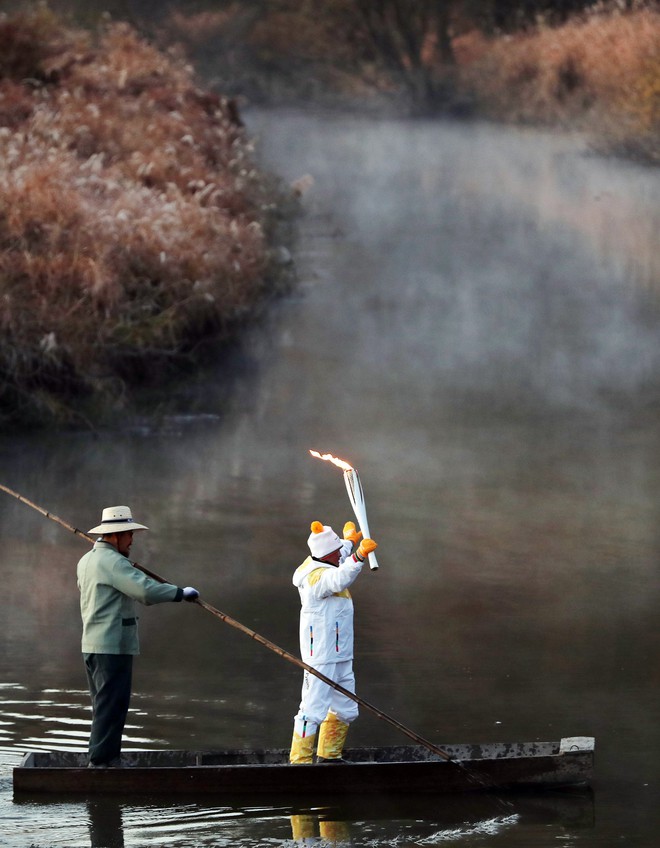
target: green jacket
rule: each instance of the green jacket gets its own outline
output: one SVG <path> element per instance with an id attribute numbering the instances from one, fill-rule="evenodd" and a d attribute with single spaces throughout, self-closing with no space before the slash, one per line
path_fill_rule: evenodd
<path id="1" fill-rule="evenodd" d="M 82 653 L 122 654 L 137 655 L 139 651 L 138 631 L 135 601 L 147 605 L 181 600 L 183 590 L 171 584 L 157 582 L 138 569 L 111 544 L 98 540 L 88 553 L 81 558 L 77 567 L 77 577 L 83 626 Z"/>

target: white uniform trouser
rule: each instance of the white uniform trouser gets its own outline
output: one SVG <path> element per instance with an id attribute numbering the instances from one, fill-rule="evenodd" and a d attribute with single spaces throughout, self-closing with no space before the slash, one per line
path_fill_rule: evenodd
<path id="1" fill-rule="evenodd" d="M 301 737 L 315 734 L 330 709 L 343 722 L 349 724 L 358 717 L 358 704 L 333 688 L 308 671 L 304 671 L 302 697 L 298 713 L 294 719 L 294 731 Z M 315 667 L 318 671 L 350 692 L 355 693 L 355 680 L 352 660 L 342 662 L 321 664 Z"/>

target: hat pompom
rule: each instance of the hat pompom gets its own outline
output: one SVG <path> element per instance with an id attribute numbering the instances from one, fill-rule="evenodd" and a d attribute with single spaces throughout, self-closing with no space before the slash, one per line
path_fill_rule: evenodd
<path id="1" fill-rule="evenodd" d="M 312 533 L 317 534 L 322 533 L 324 529 L 323 524 L 318 521 L 312 521 L 310 528 Z"/>

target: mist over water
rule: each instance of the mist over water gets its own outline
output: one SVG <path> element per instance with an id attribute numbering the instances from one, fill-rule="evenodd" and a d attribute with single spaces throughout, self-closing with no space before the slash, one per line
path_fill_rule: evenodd
<path id="1" fill-rule="evenodd" d="M 580 734 L 597 737 L 597 785 L 594 797 L 540 798 L 493 822 L 492 806 L 444 804 L 377 812 L 364 804 L 342 814 L 346 845 L 431 844 L 552 846 L 559 840 L 599 848 L 621 841 L 651 846 L 660 826 L 652 792 L 658 781 L 658 582 L 660 477 L 656 458 L 660 440 L 659 177 L 658 172 L 588 155 L 578 138 L 478 125 L 253 111 L 246 116 L 261 160 L 289 181 L 310 174 L 295 255 L 301 287 L 273 309 L 229 360 L 161 401 L 165 413 L 111 433 L 22 436 L 0 440 L 1 481 L 84 530 L 98 522 L 102 506 L 125 502 L 151 531 L 136 538 L 134 559 L 179 584 L 197 586 L 206 600 L 287 650 L 297 652 L 298 599 L 290 575 L 303 558 L 310 520 L 319 519 L 338 528 L 351 516 L 340 472 L 308 456 L 309 448 L 338 454 L 359 467 L 381 570 L 355 582 L 358 694 L 434 742 L 528 741 Z M 90 719 L 82 667 L 75 564 L 86 546 L 52 522 L 8 497 L 0 507 L 0 574 L 7 600 L 0 624 L 0 812 L 11 824 L 15 848 L 75 845 L 188 846 L 292 844 L 291 810 L 265 806 L 260 812 L 202 803 L 12 804 L 9 768 L 23 749 L 84 746 Z M 299 670 L 189 604 L 144 609 L 126 747 L 249 748 L 288 746 L 299 695 Z M 363 712 L 350 733 L 350 745 L 398 744 L 389 728 Z M 318 833 L 319 810 L 307 810 Z"/>
<path id="2" fill-rule="evenodd" d="M 350 341 L 356 360 L 390 373 L 393 392 L 405 391 L 409 375 L 418 400 L 421 387 L 432 405 L 453 416 L 463 404 L 477 403 L 515 413 L 591 412 L 600 414 L 631 405 L 637 410 L 656 403 L 660 397 L 657 234 L 660 224 L 657 175 L 644 169 L 580 155 L 574 139 L 480 125 L 441 125 L 431 122 L 385 124 L 299 117 L 300 132 L 285 130 L 290 176 L 307 170 L 317 180 L 310 199 L 331 210 L 343 237 L 338 249 L 347 255 L 338 265 L 331 293 L 339 307 L 349 291 L 352 316 L 347 315 L 347 338 L 355 333 L 351 317 L 359 319 L 359 331 Z M 269 138 L 269 150 L 278 144 Z"/>

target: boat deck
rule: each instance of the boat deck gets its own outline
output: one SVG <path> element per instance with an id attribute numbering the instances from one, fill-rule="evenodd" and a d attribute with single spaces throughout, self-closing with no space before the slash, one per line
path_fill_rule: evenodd
<path id="1" fill-rule="evenodd" d="M 290 795 L 371 793 L 422 794 L 512 788 L 510 787 L 588 785 L 593 775 L 594 740 L 590 737 L 571 737 L 555 742 L 468 744 L 450 744 L 438 746 L 453 758 L 448 761 L 420 746 L 397 746 L 385 748 L 352 748 L 345 751 L 346 765 L 313 764 L 293 766 L 288 763 L 288 749 L 204 751 L 156 750 L 122 753 L 121 768 L 87 769 L 87 754 L 76 752 L 30 752 L 13 772 L 14 792 L 74 794 L 116 793 L 171 794 L 189 792 L 205 794 L 247 793 L 257 795 Z"/>

